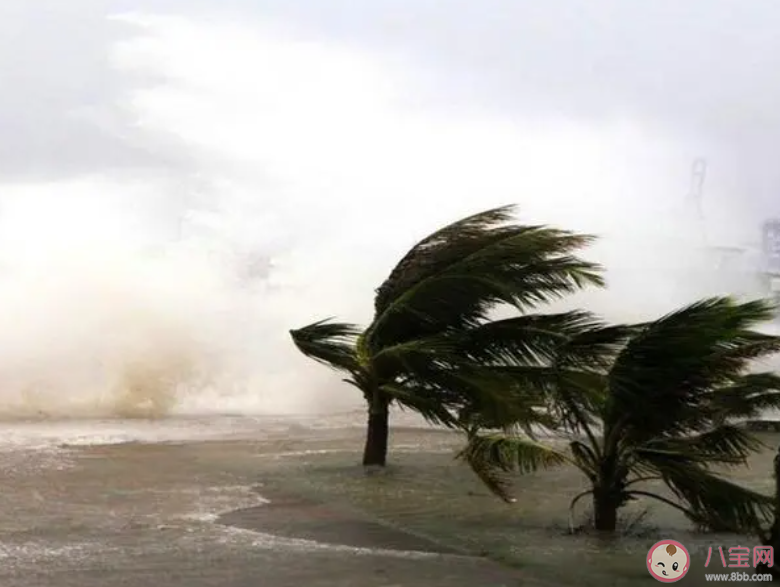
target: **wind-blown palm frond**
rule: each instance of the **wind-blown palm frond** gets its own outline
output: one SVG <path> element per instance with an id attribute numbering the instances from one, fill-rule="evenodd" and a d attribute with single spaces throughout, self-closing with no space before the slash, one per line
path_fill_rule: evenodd
<path id="1" fill-rule="evenodd" d="M 597 452 L 597 448 L 579 440 L 570 441 L 570 449 L 575 463 L 578 467 L 593 484 L 597 484 L 601 466 L 601 457 Z"/>
<path id="2" fill-rule="evenodd" d="M 745 430 L 733 425 L 724 424 L 706 432 L 684 437 L 665 438 L 648 441 L 635 450 L 636 455 L 644 462 L 659 470 L 667 463 L 691 463 L 699 465 L 732 464 L 744 464 L 748 456 L 763 446 L 758 439 Z"/>
<path id="3" fill-rule="evenodd" d="M 514 414 L 521 406 L 525 409 L 530 405 L 538 405 L 540 396 L 533 394 L 533 390 L 519 387 L 513 378 L 508 377 L 495 368 L 485 368 L 466 362 L 460 365 L 453 365 L 446 363 L 429 362 L 425 364 L 421 363 L 409 367 L 399 382 L 406 388 L 414 388 L 418 395 L 437 399 L 442 406 L 446 406 L 454 418 L 451 422 L 452 426 L 459 426 L 467 421 L 466 415 L 478 413 L 482 417 L 488 417 L 488 414 Z"/>
<path id="4" fill-rule="evenodd" d="M 560 421 L 550 412 L 546 398 L 532 390 L 520 388 L 514 388 L 506 391 L 497 398 L 483 395 L 475 395 L 461 405 L 458 411 L 458 427 L 468 430 L 485 430 L 522 431 L 528 438 L 535 439 L 539 432 L 556 430 L 560 428 Z"/>
<path id="5" fill-rule="evenodd" d="M 541 469 L 555 467 L 567 462 L 568 458 L 564 453 L 528 438 L 501 434 L 484 435 L 476 434 L 470 436 L 467 445 L 456 457 L 465 461 L 483 482 L 489 490 L 502 499 L 509 502 L 515 501 L 509 494 L 511 483 L 507 476 L 508 473 L 530 473 Z"/>
<path id="6" fill-rule="evenodd" d="M 624 348 L 629 340 L 641 330 L 642 325 L 608 324 L 601 320 L 594 320 L 579 331 L 573 333 L 557 350 L 554 364 L 560 368 L 573 369 L 582 369 L 606 373 L 612 367 L 617 356 Z"/>
<path id="7" fill-rule="evenodd" d="M 325 319 L 299 329 L 290 330 L 291 336 L 297 348 L 305 355 L 336 370 L 351 372 L 357 371 L 359 367 L 356 354 L 356 344 L 361 331 L 356 325 L 330 322 L 331 319 Z"/>
<path id="8" fill-rule="evenodd" d="M 723 417 L 738 418 L 747 418 L 754 417 L 765 411 L 780 408 L 780 377 L 777 373 L 765 372 L 763 373 L 751 373 L 738 378 L 730 385 L 719 389 L 714 392 L 711 400 L 713 409 L 722 413 Z"/>
<path id="9" fill-rule="evenodd" d="M 680 506 L 694 522 L 722 531 L 742 532 L 747 531 L 760 532 L 762 525 L 771 518 L 773 507 L 773 498 L 740 486 L 718 476 L 699 466 L 668 461 L 659 466 L 662 478 L 682 502 Z M 658 496 L 639 490 L 628 492 L 637 495 L 645 495 L 658 498 Z"/>
<path id="10" fill-rule="evenodd" d="M 608 369 L 617 354 L 637 330 L 634 326 L 608 325 L 588 312 L 574 311 L 559 314 L 541 315 L 527 315 L 486 324 L 467 333 L 468 341 L 463 345 L 466 352 L 482 365 L 495 365 L 493 371 L 501 374 L 529 396 L 545 398 L 548 415 L 576 431 L 593 424 L 602 404 L 606 390 Z M 510 401 L 515 398 L 507 396 Z"/>
<path id="11" fill-rule="evenodd" d="M 456 411 L 452 409 L 450 405 L 442 402 L 436 395 L 436 391 L 429 388 L 400 383 L 385 384 L 380 387 L 380 391 L 397 404 L 403 410 L 407 409 L 417 412 L 428 424 L 453 428 L 458 427 L 458 421 Z"/>
<path id="12" fill-rule="evenodd" d="M 540 314 L 526 314 L 509 318 L 490 321 L 461 333 L 458 345 L 463 353 L 481 364 L 512 365 L 535 365 L 548 364 L 558 355 L 560 347 L 573 337 L 603 323 L 588 311 L 576 310 L 562 313 Z"/>
<path id="13" fill-rule="evenodd" d="M 607 325 L 603 323 L 594 323 L 574 334 L 558 348 L 552 366 L 559 376 L 551 394 L 551 408 L 566 426 L 574 432 L 584 432 L 593 440 L 594 436 L 591 429 L 599 420 L 603 421 L 605 405 L 609 390 L 609 373 L 616 357 L 623 349 L 632 336 L 636 335 L 639 327 L 630 325 Z"/>
<path id="14" fill-rule="evenodd" d="M 594 238 L 542 226 L 507 225 L 513 207 L 502 207 L 474 215 L 450 225 L 421 241 L 404 257 L 377 291 L 375 303 L 375 317 L 369 329 L 368 341 L 371 348 L 381 348 L 410 339 L 423 337 L 447 330 L 474 328 L 487 320 L 492 309 L 499 304 L 509 304 L 521 308 L 552 300 L 591 284 L 603 285 L 599 266 L 572 256 L 573 252 L 590 243 Z"/>
<path id="15" fill-rule="evenodd" d="M 753 359 L 780 350 L 780 338 L 756 333 L 748 329 L 772 316 L 772 306 L 764 301 L 738 304 L 729 298 L 712 298 L 688 306 L 647 325 L 627 343 L 615 360 L 609 376 L 610 399 L 606 407 L 605 426 L 612 428 L 621 428 L 637 442 L 665 435 L 685 433 L 708 425 L 712 417 L 711 390 L 728 384 L 745 372 Z"/>
<path id="16" fill-rule="evenodd" d="M 383 349 L 374 355 L 374 364 L 381 373 L 403 372 L 405 381 L 415 382 L 415 394 L 427 388 L 429 397 L 436 397 L 440 403 L 451 397 L 449 413 L 459 412 L 459 423 L 493 429 L 519 427 L 532 436 L 533 427 L 558 428 L 563 406 L 568 406 L 567 414 L 575 412 L 578 405 L 590 406 L 594 403 L 593 392 L 605 378 L 600 373 L 628 335 L 628 327 L 607 326 L 588 312 L 572 311 L 549 315 L 531 314 L 488 322 L 477 327 L 399 343 Z M 578 412 L 579 422 L 587 421 L 588 409 L 584 408 Z"/>
<path id="17" fill-rule="evenodd" d="M 424 238 L 408 251 L 395 267 L 382 285 L 376 290 L 375 307 L 377 315 L 381 314 L 392 301 L 408 289 L 429 275 L 435 268 L 436 262 L 441 263 L 446 260 L 456 260 L 459 252 L 456 248 L 450 248 L 450 244 L 481 237 L 486 233 L 504 225 L 512 219 L 514 206 L 503 206 L 472 215 L 445 226 Z M 432 258 L 431 252 L 436 253 Z"/>
<path id="18" fill-rule="evenodd" d="M 751 329 L 772 315 L 772 305 L 764 302 L 737 303 L 729 298 L 714 298 L 693 304 L 650 323 L 609 327 L 593 323 L 562 330 L 563 341 L 542 356 L 524 357 L 526 364 L 513 364 L 511 354 L 497 370 L 514 380 L 553 399 L 553 412 L 573 431 L 584 433 L 570 440 L 571 461 L 589 478 L 591 489 L 575 498 L 575 502 L 588 493 L 593 496 L 596 525 L 599 530 L 615 530 L 616 512 L 634 497 L 656 498 L 680 510 L 698 524 L 721 530 L 759 532 L 771 510 L 772 499 L 737 485 L 709 470 L 714 467 L 744 465 L 748 456 L 763 444 L 746 430 L 729 423 L 730 419 L 754 414 L 757 410 L 780 406 L 780 377 L 770 373 L 748 373 L 755 361 L 780 351 L 780 337 L 760 333 Z M 468 461 L 492 491 L 505 498 L 507 486 L 501 482 L 508 456 L 489 447 L 502 445 L 495 434 L 484 446 L 470 449 Z M 677 499 L 637 488 L 637 483 L 651 479 L 664 481 Z M 538 364 L 527 365 L 532 357 Z"/>
<path id="19" fill-rule="evenodd" d="M 362 334 L 354 326 L 323 321 L 290 332 L 297 347 L 309 357 L 350 374 L 346 380 L 360 389 L 369 405 L 369 423 L 385 418 L 391 402 L 418 412 L 430 421 L 452 427 L 494 426 L 523 427 L 530 433 L 535 426 L 555 427 L 548 394 L 558 374 L 549 372 L 549 357 L 563 338 L 594 324 L 586 312 L 571 312 L 547 316 L 532 314 L 505 320 L 492 321 L 497 306 L 513 306 L 523 312 L 531 312 L 535 304 L 550 301 L 589 285 L 603 285 L 600 267 L 574 256 L 578 249 L 592 242 L 592 237 L 544 226 L 525 226 L 511 223 L 513 207 L 507 206 L 482 212 L 450 224 L 419 242 L 407 253 L 376 292 L 374 320 Z M 385 436 L 387 424 L 377 423 Z M 584 346 L 580 355 L 585 361 Z"/>

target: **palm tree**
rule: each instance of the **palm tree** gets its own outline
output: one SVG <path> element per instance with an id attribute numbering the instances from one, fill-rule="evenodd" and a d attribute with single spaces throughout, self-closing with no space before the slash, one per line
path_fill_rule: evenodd
<path id="1" fill-rule="evenodd" d="M 508 471 L 529 471 L 570 462 L 588 478 L 590 488 L 572 499 L 571 510 L 583 497 L 591 496 L 597 530 L 615 531 L 618 512 L 629 500 L 645 497 L 659 500 L 685 513 L 695 523 L 715 529 L 761 533 L 761 526 L 771 513 L 772 499 L 726 480 L 715 469 L 744 464 L 749 454 L 761 446 L 757 439 L 735 424 L 734 418 L 752 417 L 765 409 L 780 406 L 780 377 L 770 372 L 751 372 L 754 362 L 780 351 L 780 337 L 758 332 L 752 328 L 772 317 L 773 307 L 764 301 L 740 303 L 725 297 L 703 300 L 649 323 L 626 326 L 609 326 L 602 323 L 583 324 L 579 332 L 562 341 L 551 360 L 537 369 L 535 385 L 545 387 L 553 411 L 561 418 L 570 434 L 568 452 L 542 443 L 533 437 L 500 433 L 483 428 L 473 431 L 460 457 L 465 459 L 493 492 L 509 501 Z M 642 487 L 641 482 L 660 480 L 671 490 L 671 498 Z M 528 367 L 514 367 L 525 381 L 529 380 Z M 511 423 L 506 420 L 492 423 L 494 428 Z"/>
<path id="2" fill-rule="evenodd" d="M 376 292 L 374 318 L 367 328 L 324 320 L 290 332 L 300 352 L 345 374 L 345 380 L 360 390 L 368 406 L 368 425 L 363 465 L 385 465 L 387 454 L 390 404 L 394 403 L 417 412 L 431 422 L 453 427 L 460 425 L 459 415 L 465 410 L 477 411 L 507 395 L 514 389 L 501 372 L 491 373 L 479 356 L 478 347 L 493 342 L 496 356 L 500 356 L 500 341 L 508 337 L 517 353 L 517 340 L 526 343 L 526 354 L 532 354 L 535 343 L 544 345 L 543 335 L 531 329 L 534 315 L 521 315 L 515 321 L 490 321 L 494 310 L 501 306 L 515 307 L 520 313 L 590 285 L 603 285 L 599 266 L 572 255 L 593 238 L 549 227 L 512 224 L 513 207 L 505 206 L 469 216 L 437 231 L 420 241 L 403 257 Z M 547 328 L 563 327 L 570 318 L 566 313 L 547 319 Z"/>

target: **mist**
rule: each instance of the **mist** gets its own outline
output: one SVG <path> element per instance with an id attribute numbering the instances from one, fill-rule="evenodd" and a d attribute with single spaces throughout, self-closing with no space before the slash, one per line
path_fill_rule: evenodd
<path id="1" fill-rule="evenodd" d="M 597 244 L 583 254 L 607 266 L 608 290 L 585 292 L 562 305 L 583 305 L 617 321 L 651 318 L 704 295 L 731 293 L 753 298 L 764 294 L 755 275 L 761 214 L 739 200 L 732 164 L 723 150 L 687 127 L 658 124 L 632 113 L 601 117 L 450 107 L 450 97 L 436 88 L 433 67 L 395 52 L 314 36 L 280 21 L 136 13 L 112 15 L 110 23 L 124 32 L 111 42 L 106 58 L 113 75 L 127 82 L 111 104 L 123 121 L 114 138 L 149 157 L 155 153 L 171 163 L 136 173 L 117 166 L 40 180 L 29 176 L 4 180 L 0 204 L 0 416 L 8 418 L 57 417 L 159 417 L 174 414 L 233 413 L 245 414 L 338 411 L 360 405 L 360 398 L 334 374 L 297 353 L 289 339 L 288 330 L 328 316 L 363 324 L 372 318 L 373 292 L 403 253 L 427 233 L 462 216 L 498 205 L 517 203 L 521 222 L 551 224 L 600 236 Z M 692 160 L 704 156 L 708 162 L 703 219 L 687 199 Z M 723 259 L 711 246 L 744 248 L 734 270 L 715 271 Z"/>

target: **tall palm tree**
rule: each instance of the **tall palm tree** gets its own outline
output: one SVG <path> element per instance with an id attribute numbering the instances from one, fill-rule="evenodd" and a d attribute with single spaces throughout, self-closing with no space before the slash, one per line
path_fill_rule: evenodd
<path id="1" fill-rule="evenodd" d="M 630 500 L 642 497 L 657 499 L 681 511 L 698 524 L 721 530 L 759 532 L 771 511 L 772 499 L 733 483 L 717 473 L 718 468 L 744 464 L 749 454 L 761 445 L 755 438 L 734 423 L 734 418 L 753 416 L 765 409 L 780 407 L 780 377 L 771 372 L 753 372 L 755 362 L 780 351 L 780 337 L 758 332 L 753 328 L 772 317 L 773 306 L 761 301 L 738 303 L 727 297 L 702 300 L 652 322 L 630 326 L 587 325 L 560 344 L 552 359 L 539 369 L 537 381 L 545 385 L 554 410 L 571 433 L 568 452 L 527 437 L 483 429 L 471 433 L 466 447 L 460 454 L 495 494 L 510 500 L 507 472 L 514 470 L 529 471 L 570 462 L 586 476 L 591 488 L 572 499 L 571 508 L 585 496 L 591 496 L 597 530 L 615 531 L 618 511 Z M 642 482 L 660 480 L 673 492 L 671 499 L 641 486 Z M 527 367 L 517 367 L 525 380 Z M 506 420 L 492 424 L 508 425 Z"/>
<path id="2" fill-rule="evenodd" d="M 603 285 L 600 266 L 580 259 L 572 253 L 591 242 L 592 237 L 544 226 L 529 226 L 512 223 L 513 206 L 505 206 L 473 215 L 441 228 L 418 243 L 403 257 L 376 291 L 374 320 L 365 328 L 324 320 L 290 332 L 300 352 L 345 374 L 347 382 L 361 390 L 368 407 L 368 426 L 363 461 L 364 465 L 385 465 L 389 427 L 389 407 L 393 402 L 422 414 L 429 421 L 453 427 L 460 425 L 460 413 L 493 404 L 519 388 L 507 383 L 507 377 L 499 372 L 491 373 L 480 357 L 480 345 L 492 348 L 494 357 L 501 357 L 501 340 L 511 340 L 513 352 L 531 355 L 536 344 L 544 345 L 544 334 L 533 328 L 534 315 L 521 315 L 514 321 L 490 321 L 496 307 L 509 305 L 522 312 L 590 285 Z M 547 318 L 546 328 L 564 327 L 572 318 L 566 313 Z M 521 350 L 516 341 L 522 341 L 527 348 Z"/>

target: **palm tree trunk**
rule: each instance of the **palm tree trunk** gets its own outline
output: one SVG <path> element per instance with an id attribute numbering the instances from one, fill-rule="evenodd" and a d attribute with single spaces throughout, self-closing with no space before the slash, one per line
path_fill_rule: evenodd
<path id="1" fill-rule="evenodd" d="M 615 532 L 617 525 L 617 515 L 618 507 L 616 502 L 609 493 L 596 489 L 594 492 L 594 524 L 597 531 L 610 532 Z"/>
<path id="2" fill-rule="evenodd" d="M 363 466 L 385 466 L 387 458 L 389 431 L 389 408 L 388 401 L 383 397 L 377 394 L 369 402 L 367 430 L 366 441 L 363 456 Z"/>

